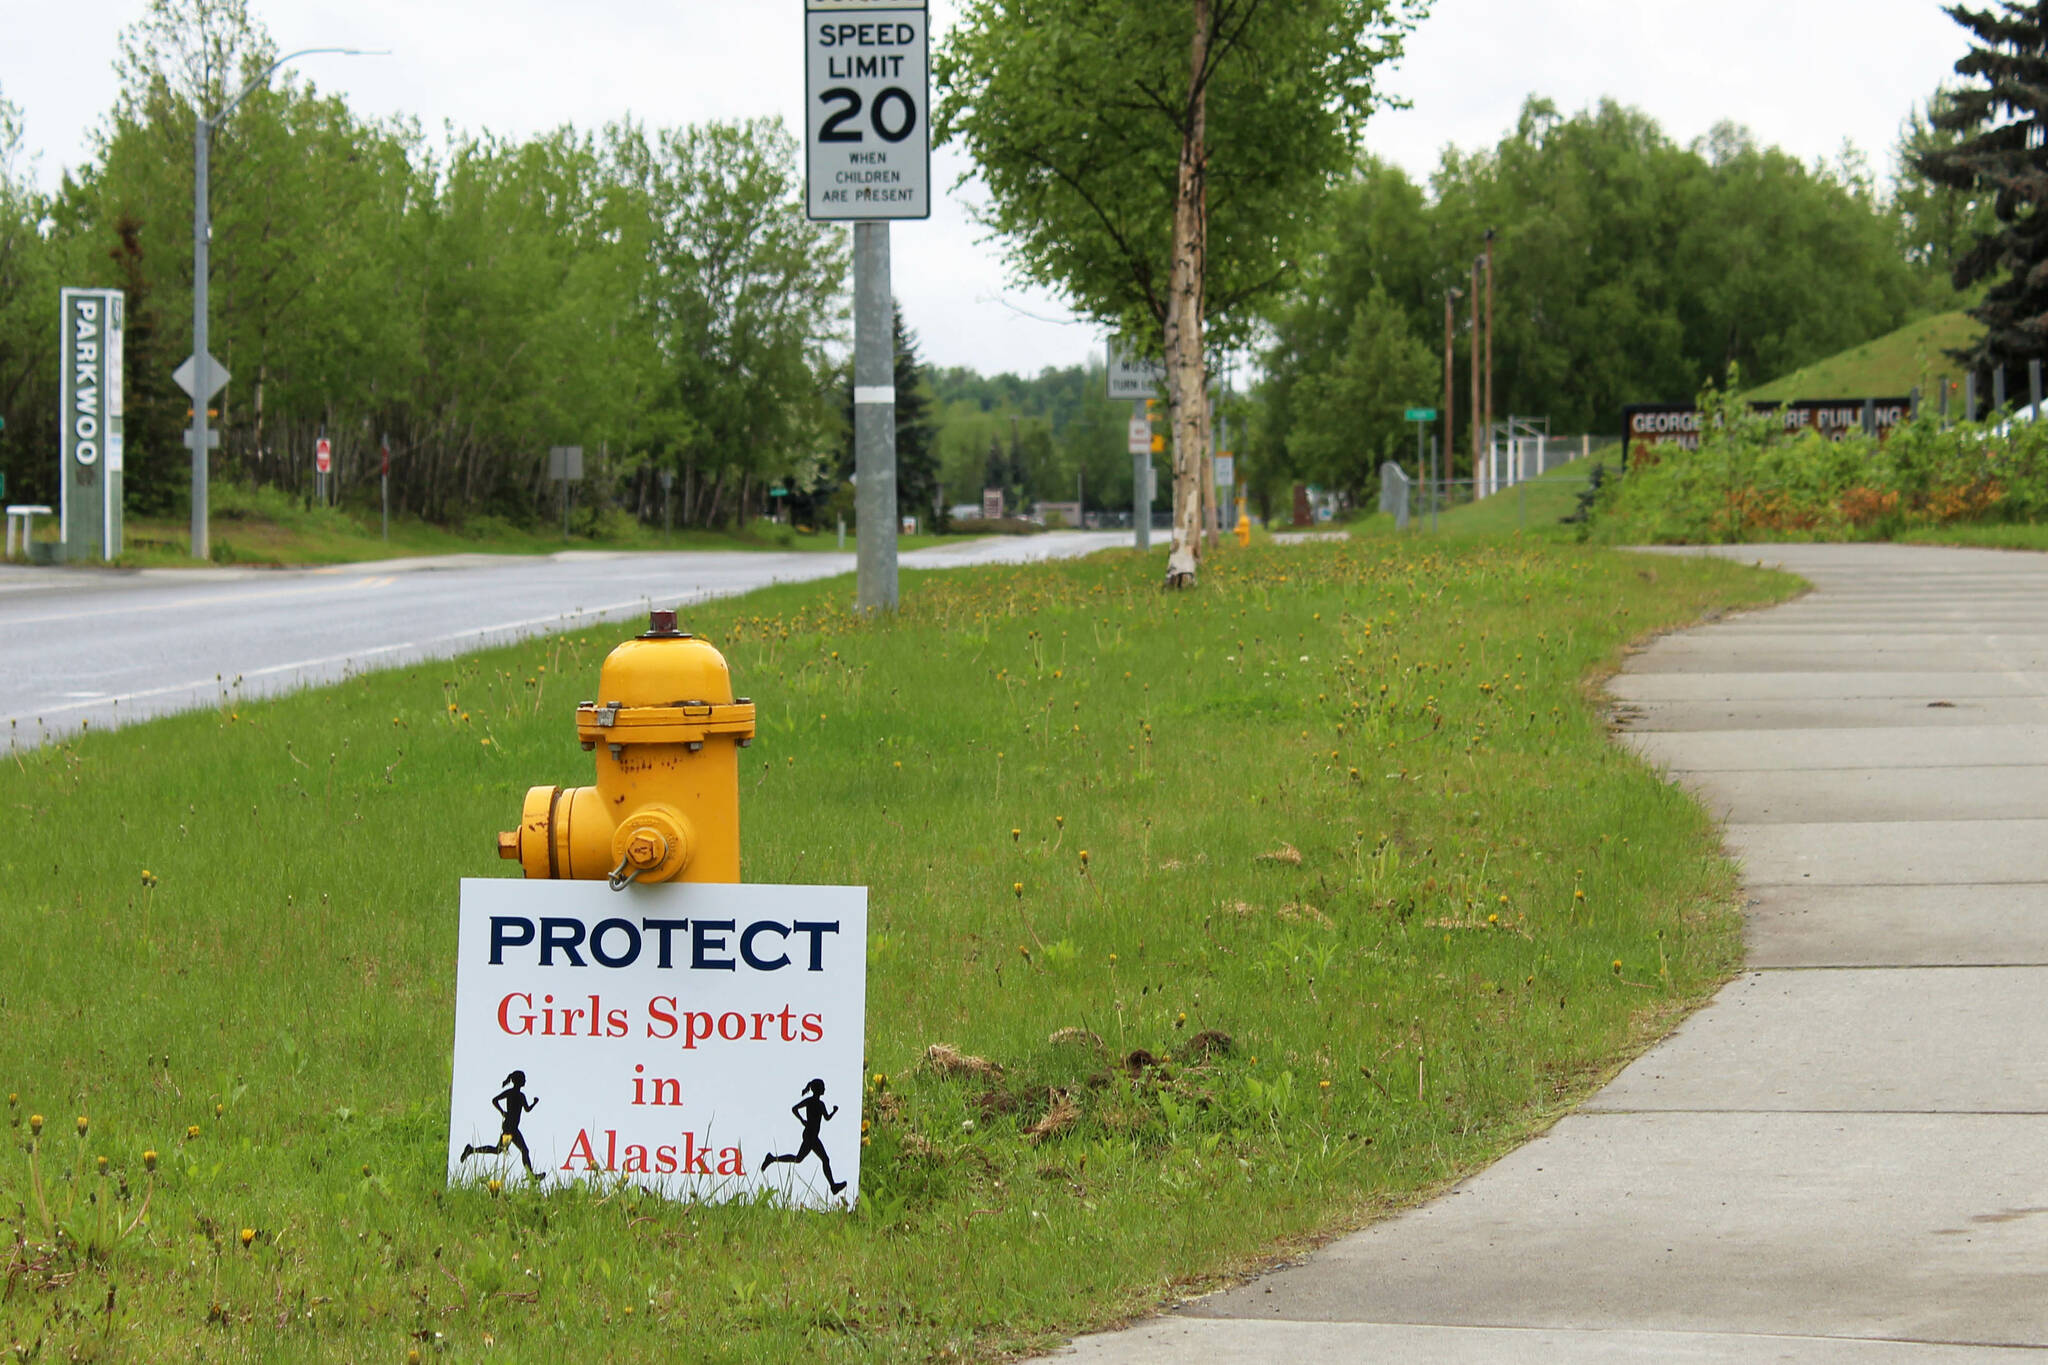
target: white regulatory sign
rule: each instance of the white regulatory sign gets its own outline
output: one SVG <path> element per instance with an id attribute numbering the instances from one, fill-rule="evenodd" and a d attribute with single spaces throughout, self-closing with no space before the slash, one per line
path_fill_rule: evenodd
<path id="1" fill-rule="evenodd" d="M 1152 429 L 1148 419 L 1141 416 L 1134 416 L 1129 421 L 1127 429 L 1127 444 L 1128 452 L 1133 455 L 1145 455 L 1151 453 Z"/>
<path id="2" fill-rule="evenodd" d="M 1108 397 L 1113 400 L 1140 400 L 1156 396 L 1164 377 L 1164 367 L 1157 361 L 1136 355 L 1124 339 L 1112 337 L 1108 344 L 1107 367 Z"/>
<path id="3" fill-rule="evenodd" d="M 805 0 L 806 88 L 807 208 L 812 220 L 928 219 L 931 211 L 930 174 L 928 21 L 925 8 L 913 0 L 866 3 L 861 0 Z"/>

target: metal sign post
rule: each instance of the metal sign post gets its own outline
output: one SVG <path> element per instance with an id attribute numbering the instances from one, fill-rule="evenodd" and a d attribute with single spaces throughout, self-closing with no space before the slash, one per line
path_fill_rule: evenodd
<path id="1" fill-rule="evenodd" d="M 1134 547 L 1141 552 L 1148 551 L 1152 501 L 1151 426 L 1144 399 L 1135 402 L 1128 428 L 1128 449 L 1133 461 L 1133 491 L 1132 495 L 1134 538 Z"/>
<path id="2" fill-rule="evenodd" d="M 930 178 L 928 17 L 922 0 L 805 0 L 807 210 L 813 220 L 854 222 L 854 424 L 857 533 L 857 606 L 864 611 L 894 611 L 898 602 L 896 426 L 889 221 L 930 217 Z"/>
<path id="3" fill-rule="evenodd" d="M 389 480 L 391 455 L 388 433 L 380 440 L 380 487 L 382 510 L 383 540 L 389 542 Z"/>
<path id="4" fill-rule="evenodd" d="M 124 295 L 118 290 L 66 288 L 60 291 L 61 408 L 60 533 L 67 560 L 115 559 L 122 550 Z"/>
<path id="5" fill-rule="evenodd" d="M 549 449 L 549 478 L 561 484 L 561 497 L 563 535 L 566 540 L 570 535 L 570 484 L 583 478 L 583 448 L 579 446 L 562 446 Z"/>
<path id="6" fill-rule="evenodd" d="M 1426 477 L 1424 447 L 1426 426 L 1436 420 L 1437 414 L 1433 408 L 1410 408 L 1405 410 L 1404 420 L 1415 423 L 1417 428 L 1417 472 L 1418 478 Z"/>

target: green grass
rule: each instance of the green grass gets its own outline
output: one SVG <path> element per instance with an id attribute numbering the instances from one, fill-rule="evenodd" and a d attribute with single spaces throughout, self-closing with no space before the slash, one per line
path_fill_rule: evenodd
<path id="1" fill-rule="evenodd" d="M 1765 401 L 1902 396 L 1917 387 L 1931 396 L 1941 375 L 1960 383 L 1961 367 L 1945 353 L 1974 344 L 1982 334 L 1983 326 L 1960 311 L 1919 320 L 1887 335 L 1785 375 L 1744 395 L 1748 400 Z"/>
<path id="2" fill-rule="evenodd" d="M 678 530 L 667 533 L 620 514 L 607 515 L 594 529 L 579 513 L 572 536 L 564 539 L 558 522 L 521 527 L 496 517 L 480 516 L 458 525 L 445 526 L 402 515 L 392 517 L 390 540 L 385 540 L 378 508 L 311 508 L 275 489 L 217 484 L 210 499 L 210 535 L 214 562 L 267 565 L 309 565 L 363 562 L 401 557 L 465 553 L 547 554 L 570 550 L 710 550 L 831 551 L 838 548 L 835 529 L 804 531 L 763 521 L 741 531 Z M 125 525 L 126 551 L 118 563 L 133 567 L 181 567 L 191 565 L 189 515 L 171 517 L 129 516 Z M 899 537 L 899 548 L 909 550 L 948 543 L 959 538 L 921 534 Z M 38 539 L 54 540 L 58 532 L 51 519 L 44 519 Z M 849 532 L 845 549 L 852 551 L 857 537 Z"/>
<path id="3" fill-rule="evenodd" d="M 2048 525 L 2032 523 L 1987 523 L 1951 523 L 1944 525 L 1909 528 L 1895 538 L 1907 543 L 2036 551 L 2048 551 Z"/>
<path id="4" fill-rule="evenodd" d="M 0 1338 L 41 1359 L 616 1360 L 995 1357 L 1132 1314 L 1418 1199 L 1538 1131 L 1728 976 L 1741 954 L 1734 882 L 1707 814 L 1610 743 L 1586 687 L 1630 639 L 1721 607 L 1784 597 L 1793 581 L 1712 560 L 1665 560 L 1549 544 L 1431 546 L 1412 539 L 1219 553 L 1192 594 L 1159 593 L 1159 556 L 907 576 L 901 616 L 874 624 L 847 615 L 845 582 L 776 589 L 689 611 L 760 705 L 761 740 L 744 755 L 742 797 L 748 879 L 871 886 L 868 1048 L 875 1126 L 854 1214 L 672 1206 L 633 1193 L 444 1190 L 457 878 L 506 874 L 492 846 L 531 783 L 588 781 L 570 717 L 615 634 L 582 633 L 9 753 L 0 821 L 0 1079 L 10 1130 L 0 1162 Z M 997 1080 L 940 1075 L 919 1062 L 939 1042 L 1000 1063 Z M 1025 1135 L 1065 1095 L 1079 1116 L 1041 1143 Z"/>

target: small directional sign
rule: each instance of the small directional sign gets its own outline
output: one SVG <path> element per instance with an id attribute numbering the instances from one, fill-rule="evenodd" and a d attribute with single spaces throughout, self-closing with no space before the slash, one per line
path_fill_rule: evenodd
<path id="1" fill-rule="evenodd" d="M 1127 446 L 1130 454 L 1139 455 L 1150 453 L 1153 449 L 1153 436 L 1150 423 L 1145 417 L 1135 416 L 1129 420 L 1127 432 Z"/>
<path id="2" fill-rule="evenodd" d="M 231 379 L 229 371 L 209 354 L 205 358 L 206 373 L 204 393 L 200 391 L 202 383 L 197 356 L 188 356 L 173 373 L 173 379 L 196 403 L 210 400 L 222 390 Z"/>
<path id="3" fill-rule="evenodd" d="M 1438 414 L 1434 408 L 1410 408 L 1406 410 L 1404 420 L 1411 422 L 1431 422 L 1436 420 Z"/>

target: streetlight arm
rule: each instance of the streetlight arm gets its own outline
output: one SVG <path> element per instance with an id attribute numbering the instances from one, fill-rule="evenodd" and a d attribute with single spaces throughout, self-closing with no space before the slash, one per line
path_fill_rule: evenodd
<path id="1" fill-rule="evenodd" d="M 370 51 L 337 47 L 319 47 L 298 50 L 280 57 L 238 93 L 217 113 L 205 122 L 214 127 L 225 120 L 242 101 L 256 89 L 264 85 L 272 74 L 288 63 L 306 55 L 329 54 L 369 56 L 390 55 L 389 50 Z"/>

